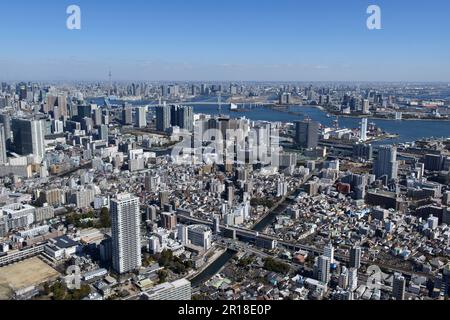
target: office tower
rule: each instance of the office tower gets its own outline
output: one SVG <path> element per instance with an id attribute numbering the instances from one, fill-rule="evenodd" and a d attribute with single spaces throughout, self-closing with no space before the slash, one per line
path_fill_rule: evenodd
<path id="1" fill-rule="evenodd" d="M 433 171 L 440 171 L 444 168 L 444 164 L 447 157 L 441 154 L 426 154 L 425 157 L 424 165 L 426 170 Z"/>
<path id="2" fill-rule="evenodd" d="M 380 146 L 378 150 L 378 155 L 376 160 L 374 163 L 374 173 L 377 179 L 386 176 L 389 180 L 398 178 L 398 168 L 397 155 L 397 151 L 396 147 L 388 145 L 384 146 Z"/>
<path id="3" fill-rule="evenodd" d="M 328 283 L 330 279 L 330 258 L 329 258 L 325 256 L 320 256 L 317 261 L 317 280 L 318 280 L 324 283 Z"/>
<path id="4" fill-rule="evenodd" d="M 0 114 L 0 123 L 4 125 L 5 140 L 7 148 L 10 146 L 12 137 L 11 126 L 11 118 L 9 115 L 5 114 Z"/>
<path id="5" fill-rule="evenodd" d="M 67 97 L 63 95 L 53 96 L 55 95 L 47 95 L 47 100 L 43 107 L 43 112 L 47 114 L 51 112 L 53 112 L 54 116 L 53 116 L 55 120 L 58 120 L 63 117 L 67 117 L 68 113 L 67 102 Z M 54 110 L 58 110 L 57 114 Z"/>
<path id="6" fill-rule="evenodd" d="M 406 281 L 404 277 L 400 274 L 397 273 L 394 275 L 393 282 L 392 297 L 396 299 L 397 300 L 404 300 L 405 298 L 405 291 Z"/>
<path id="7" fill-rule="evenodd" d="M 207 93 L 207 85 L 205 84 L 201 84 L 201 95 L 206 95 Z"/>
<path id="8" fill-rule="evenodd" d="M 329 258 L 331 264 L 335 263 L 334 262 L 334 248 L 332 244 L 330 243 L 324 247 L 324 251 L 323 255 L 328 258 Z"/>
<path id="9" fill-rule="evenodd" d="M 194 117 L 193 107 L 188 106 L 184 106 L 181 110 L 179 116 L 179 120 L 180 128 L 190 131 L 193 131 Z"/>
<path id="10" fill-rule="evenodd" d="M 81 122 L 81 129 L 85 131 L 88 134 L 92 132 L 93 128 L 94 127 L 92 118 L 88 117 L 81 119 L 80 124 Z"/>
<path id="11" fill-rule="evenodd" d="M 361 266 L 361 248 L 359 247 L 355 247 L 350 250 L 350 260 L 349 264 L 350 268 L 354 268 L 359 269 Z"/>
<path id="12" fill-rule="evenodd" d="M 123 274 L 134 270 L 140 268 L 141 264 L 141 248 L 140 225 L 140 219 L 139 198 L 135 197 L 130 194 L 121 194 L 117 196 L 117 198 L 111 200 L 111 212 L 112 232 L 113 250 L 112 255 L 113 269 L 120 274 Z"/>
<path id="13" fill-rule="evenodd" d="M 108 141 L 109 131 L 109 129 L 107 125 L 103 125 L 103 124 L 99 126 L 98 129 L 99 140 Z"/>
<path id="14" fill-rule="evenodd" d="M 170 128 L 171 120 L 171 111 L 169 107 L 165 105 L 161 106 L 156 107 L 156 129 L 159 131 L 165 131 Z"/>
<path id="15" fill-rule="evenodd" d="M 12 123 L 14 151 L 19 154 L 24 156 L 32 154 L 41 158 L 43 158 L 45 154 L 45 150 L 44 133 L 45 125 L 44 121 L 38 120 L 13 119 Z"/>
<path id="16" fill-rule="evenodd" d="M 206 251 L 210 249 L 212 244 L 212 232 L 210 228 L 206 226 L 202 225 L 193 225 L 188 227 L 188 239 L 191 244 L 195 246 L 203 248 Z"/>
<path id="17" fill-rule="evenodd" d="M 78 105 L 77 108 L 77 114 L 75 118 L 79 121 L 84 118 L 89 117 L 89 118 L 92 117 L 92 111 L 94 106 L 95 108 L 95 105 Z"/>
<path id="18" fill-rule="evenodd" d="M 95 126 L 100 126 L 102 123 L 102 110 L 99 108 L 95 109 L 94 109 L 92 113 L 92 117 L 94 125 Z"/>
<path id="19" fill-rule="evenodd" d="M 139 128 L 143 128 L 147 127 L 147 107 L 140 107 L 136 109 L 136 126 Z"/>
<path id="20" fill-rule="evenodd" d="M 352 268 L 348 270 L 348 289 L 351 291 L 353 291 L 357 289 L 358 287 L 358 271 L 356 268 Z"/>
<path id="21" fill-rule="evenodd" d="M 353 146 L 353 158 L 354 158 L 358 160 L 363 160 L 368 161 L 372 160 L 373 156 L 373 148 L 371 144 L 366 144 L 358 143 L 354 145 Z"/>
<path id="22" fill-rule="evenodd" d="M 370 103 L 368 99 L 364 99 L 362 102 L 362 110 L 363 114 L 369 114 L 370 110 Z"/>
<path id="23" fill-rule="evenodd" d="M 360 138 L 363 142 L 367 141 L 367 136 L 368 124 L 368 120 L 367 118 L 363 118 L 361 124 L 361 129 Z"/>
<path id="24" fill-rule="evenodd" d="M 307 149 L 312 149 L 318 147 L 319 125 L 317 122 L 311 121 L 298 121 L 294 124 L 296 124 L 296 143 L 301 147 Z"/>
<path id="25" fill-rule="evenodd" d="M 64 132 L 64 122 L 59 120 L 53 120 L 52 123 L 51 132 L 54 134 L 60 134 Z"/>
<path id="26" fill-rule="evenodd" d="M 131 125 L 133 124 L 132 113 L 132 107 L 126 104 L 123 106 L 122 115 L 122 124 L 125 125 Z"/>
<path id="27" fill-rule="evenodd" d="M 0 165 L 3 165 L 7 163 L 8 162 L 6 146 L 6 139 L 5 128 L 3 124 L 0 124 Z"/>
<path id="28" fill-rule="evenodd" d="M 162 97 L 166 97 L 168 94 L 167 86 L 166 85 L 162 85 L 161 88 L 161 95 Z"/>
<path id="29" fill-rule="evenodd" d="M 189 131 L 193 131 L 193 126 L 194 120 L 193 115 L 194 115 L 192 107 L 184 106 L 179 106 L 175 105 L 171 107 L 170 114 L 170 122 L 172 126 L 177 126 L 181 128 L 181 129 L 185 129 Z"/>
<path id="30" fill-rule="evenodd" d="M 192 298 L 192 293 L 191 284 L 188 280 L 184 279 L 180 279 L 175 281 L 171 283 L 164 283 L 156 286 L 145 292 L 140 296 L 140 300 L 151 300 L 180 301 L 190 301 Z"/>

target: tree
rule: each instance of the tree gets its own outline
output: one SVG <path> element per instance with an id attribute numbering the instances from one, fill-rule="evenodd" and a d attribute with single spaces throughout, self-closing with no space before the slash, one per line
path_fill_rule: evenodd
<path id="1" fill-rule="evenodd" d="M 158 271 L 159 283 L 162 284 L 160 283 L 165 283 L 167 279 L 168 275 L 168 272 L 165 270 L 162 270 Z"/>
<path id="2" fill-rule="evenodd" d="M 111 221 L 110 214 L 108 208 L 105 207 L 101 209 L 100 214 L 100 224 L 102 228 L 110 228 L 111 226 Z"/>
<path id="3" fill-rule="evenodd" d="M 267 258 L 264 263 L 264 267 L 266 270 L 284 274 L 288 273 L 290 269 L 289 265 L 286 264 L 282 262 L 276 261 L 275 259 L 271 258 Z"/>

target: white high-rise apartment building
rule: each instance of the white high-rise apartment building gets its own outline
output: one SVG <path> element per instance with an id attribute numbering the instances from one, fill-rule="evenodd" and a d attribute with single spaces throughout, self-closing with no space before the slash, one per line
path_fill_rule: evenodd
<path id="1" fill-rule="evenodd" d="M 368 122 L 368 120 L 367 118 L 363 118 L 361 124 L 361 133 L 360 138 L 363 142 L 367 141 Z"/>
<path id="2" fill-rule="evenodd" d="M 140 268 L 142 264 L 141 257 L 140 217 L 139 198 L 135 197 L 130 194 L 119 194 L 116 199 L 112 199 L 111 204 L 112 238 L 113 245 L 112 248 L 112 261 L 113 269 L 118 273 L 123 274 Z"/>

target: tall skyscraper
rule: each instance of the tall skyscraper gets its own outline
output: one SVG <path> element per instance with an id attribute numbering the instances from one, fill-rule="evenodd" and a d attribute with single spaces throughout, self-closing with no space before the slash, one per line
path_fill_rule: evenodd
<path id="1" fill-rule="evenodd" d="M 355 247 L 350 250 L 350 268 L 354 268 L 359 269 L 361 266 L 361 248 L 359 247 Z"/>
<path id="2" fill-rule="evenodd" d="M 334 263 L 334 248 L 332 244 L 330 243 L 324 247 L 324 251 L 323 255 L 326 257 L 328 257 L 330 259 L 330 263 Z"/>
<path id="3" fill-rule="evenodd" d="M 370 103 L 368 99 L 364 99 L 362 102 L 362 110 L 363 114 L 369 114 L 370 112 Z"/>
<path id="4" fill-rule="evenodd" d="M 4 126 L 5 136 L 6 146 L 9 147 L 11 142 L 12 137 L 11 124 L 11 118 L 9 115 L 5 114 L 0 114 L 0 124 L 1 122 Z"/>
<path id="5" fill-rule="evenodd" d="M 376 178 L 380 178 L 387 175 L 388 180 L 395 179 L 398 177 L 398 168 L 397 155 L 397 151 L 396 147 L 388 145 L 380 146 L 378 150 L 378 155 L 376 160 L 374 163 L 374 173 Z"/>
<path id="6" fill-rule="evenodd" d="M 120 274 L 123 274 L 135 270 L 141 266 L 141 248 L 140 225 L 140 221 L 139 198 L 133 196 L 129 194 L 121 194 L 111 201 L 112 243 L 113 241 L 113 246 L 112 259 L 113 269 Z"/>
<path id="7" fill-rule="evenodd" d="M 181 129 L 185 129 L 192 132 L 193 128 L 194 119 L 193 116 L 193 108 L 188 106 L 183 106 L 173 105 L 171 108 L 170 112 L 171 116 L 170 115 L 171 120 L 170 121 L 172 126 L 177 126 L 181 128 Z"/>
<path id="8" fill-rule="evenodd" d="M 6 139 L 5 128 L 3 124 L 0 124 L 0 165 L 6 164 L 8 162 L 6 146 Z"/>
<path id="9" fill-rule="evenodd" d="M 156 127 L 158 131 L 166 131 L 171 125 L 171 111 L 169 107 L 165 105 L 161 106 L 156 107 Z"/>
<path id="10" fill-rule="evenodd" d="M 138 107 L 136 110 L 136 126 L 139 128 L 143 128 L 147 127 L 147 107 Z"/>
<path id="11" fill-rule="evenodd" d="M 361 124 L 360 140 L 364 142 L 367 141 L 367 136 L 368 124 L 368 120 L 367 118 L 363 118 Z"/>
<path id="12" fill-rule="evenodd" d="M 353 268 L 352 268 L 348 270 L 348 289 L 351 291 L 353 291 L 357 289 L 358 287 L 358 273 L 357 269 Z"/>
<path id="13" fill-rule="evenodd" d="M 107 125 L 100 125 L 98 128 L 99 140 L 108 141 L 109 129 Z"/>
<path id="14" fill-rule="evenodd" d="M 322 282 L 324 283 L 328 283 L 330 279 L 330 258 L 329 258 L 325 256 L 320 256 L 317 261 L 317 279 Z"/>
<path id="15" fill-rule="evenodd" d="M 296 143 L 301 147 L 306 149 L 310 149 L 318 147 L 319 125 L 317 122 L 306 120 L 308 121 L 299 121 L 295 122 L 296 126 Z"/>
<path id="16" fill-rule="evenodd" d="M 127 125 L 132 125 L 133 121 L 132 120 L 132 108 L 128 105 L 124 105 L 122 112 L 122 124 Z"/>
<path id="17" fill-rule="evenodd" d="M 45 126 L 44 121 L 38 120 L 16 119 L 12 119 L 12 126 L 14 146 L 14 151 L 19 154 L 24 156 L 32 154 L 39 157 L 43 158 L 45 154 L 45 141 L 44 143 Z"/>
<path id="18" fill-rule="evenodd" d="M 404 300 L 405 298 L 405 291 L 406 281 L 404 277 L 400 274 L 398 274 L 398 273 L 394 275 L 393 282 L 393 287 L 392 296 L 397 300 Z"/>

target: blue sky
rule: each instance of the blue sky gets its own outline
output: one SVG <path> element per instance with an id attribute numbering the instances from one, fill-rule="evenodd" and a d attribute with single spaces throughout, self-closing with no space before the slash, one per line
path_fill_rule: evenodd
<path id="1" fill-rule="evenodd" d="M 341 0 L 166 0 L 45 0 L 41 1 L 24 0 L 2 2 L 2 18 L 0 22 L 0 80 L 106 80 L 109 68 L 115 80 L 278 80 L 333 81 L 337 80 L 360 81 L 450 81 L 450 2 L 446 0 Z M 380 5 L 382 12 L 382 30 L 369 31 L 366 27 L 366 9 L 371 4 Z M 80 5 L 82 15 L 82 29 L 74 31 L 66 29 L 66 7 L 72 4 Z"/>

